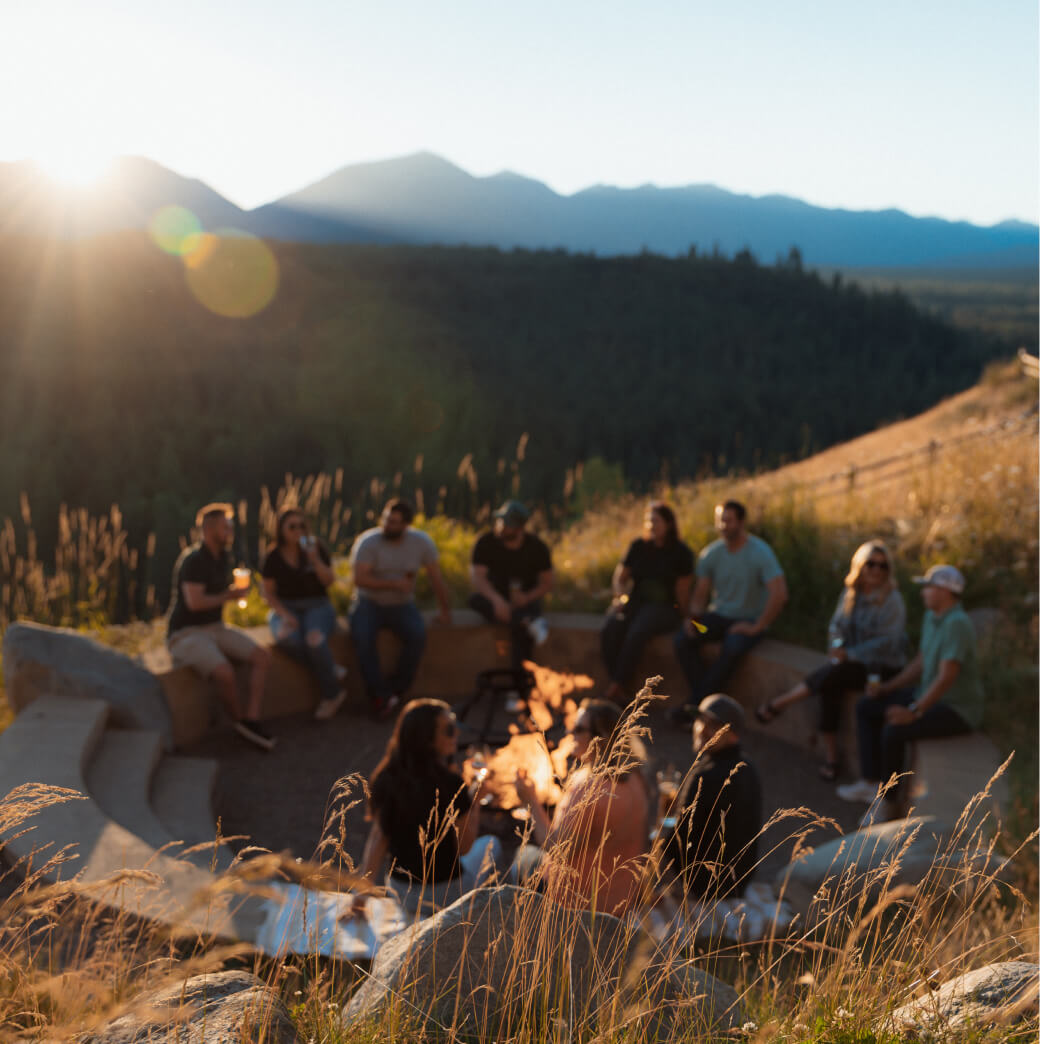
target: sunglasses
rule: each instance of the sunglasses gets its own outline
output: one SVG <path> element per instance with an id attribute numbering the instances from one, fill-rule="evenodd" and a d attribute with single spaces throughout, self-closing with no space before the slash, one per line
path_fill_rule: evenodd
<path id="1" fill-rule="evenodd" d="M 885 560 L 878 560 L 868 559 L 865 564 L 867 568 L 879 569 L 887 572 L 889 568 L 889 563 Z"/>

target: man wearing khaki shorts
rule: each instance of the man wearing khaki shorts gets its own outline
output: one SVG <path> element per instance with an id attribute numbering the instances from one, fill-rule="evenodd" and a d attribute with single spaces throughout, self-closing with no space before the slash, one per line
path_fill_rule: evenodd
<path id="1" fill-rule="evenodd" d="M 173 602 L 168 625 L 167 644 L 175 666 L 189 666 L 216 683 L 222 700 L 234 722 L 234 728 L 245 739 L 264 750 L 272 749 L 275 741 L 261 727 L 259 720 L 270 653 L 243 630 L 225 625 L 221 620 L 224 603 L 241 597 L 242 592 L 231 584 L 232 560 L 229 550 L 234 531 L 233 512 L 229 504 L 215 503 L 204 506 L 196 517 L 196 525 L 201 531 L 201 541 L 181 553 L 174 568 Z M 244 715 L 240 708 L 232 661 L 250 663 L 248 707 Z"/>

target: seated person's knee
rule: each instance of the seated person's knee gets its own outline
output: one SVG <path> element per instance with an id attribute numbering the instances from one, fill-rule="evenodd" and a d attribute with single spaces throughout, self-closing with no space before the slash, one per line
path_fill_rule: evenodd
<path id="1" fill-rule="evenodd" d="M 264 646 L 257 646 L 250 656 L 249 662 L 252 666 L 260 668 L 265 668 L 270 665 L 272 658 L 271 650 Z"/>
<path id="2" fill-rule="evenodd" d="M 210 678 L 218 684 L 225 687 L 234 685 L 235 680 L 233 667 L 229 662 L 225 661 L 211 671 Z"/>

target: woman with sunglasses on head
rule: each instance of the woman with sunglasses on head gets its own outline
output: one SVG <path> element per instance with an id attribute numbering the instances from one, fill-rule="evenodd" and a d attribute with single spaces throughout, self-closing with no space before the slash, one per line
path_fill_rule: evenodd
<path id="1" fill-rule="evenodd" d="M 635 911 L 641 901 L 651 822 L 651 793 L 645 774 L 646 754 L 640 739 L 631 732 L 618 706 L 608 700 L 584 699 L 569 731 L 576 765 L 567 780 L 551 822 L 526 774 L 520 773 L 514 783 L 520 800 L 530 808 L 532 845 L 524 846 L 517 861 L 521 877 L 529 873 L 539 877 L 550 896 L 568 905 L 592 908 L 618 916 Z"/>
<path id="2" fill-rule="evenodd" d="M 295 658 L 306 662 L 317 677 L 321 699 L 314 715 L 318 720 L 331 719 L 347 697 L 340 684 L 347 671 L 335 663 L 328 641 L 336 626 L 336 615 L 326 590 L 335 579 L 328 550 L 309 533 L 306 517 L 299 508 L 286 508 L 277 516 L 276 539 L 269 549 L 262 568 L 263 595 L 271 610 L 269 621 L 276 644 Z"/>
<path id="3" fill-rule="evenodd" d="M 363 854 L 361 873 L 374 883 L 388 857 L 391 863 L 384 883 L 409 914 L 429 913 L 446 906 L 493 875 L 500 852 L 500 841 L 491 835 L 478 838 L 479 788 L 469 789 L 455 766 L 457 731 L 454 715 L 447 703 L 433 699 L 416 699 L 403 707 L 385 752 L 370 780 L 368 817 L 372 823 Z"/>
<path id="4" fill-rule="evenodd" d="M 791 689 L 755 709 L 755 717 L 763 725 L 769 724 L 788 706 L 814 694 L 820 697 L 819 727 L 827 757 L 818 770 L 822 780 L 835 781 L 842 767 L 837 738 L 841 712 L 846 692 L 863 692 L 871 674 L 884 681 L 899 672 L 906 662 L 906 612 L 904 602 L 893 577 L 892 559 L 885 544 L 879 540 L 871 540 L 861 545 L 853 555 L 843 589 L 828 628 L 829 661 Z"/>

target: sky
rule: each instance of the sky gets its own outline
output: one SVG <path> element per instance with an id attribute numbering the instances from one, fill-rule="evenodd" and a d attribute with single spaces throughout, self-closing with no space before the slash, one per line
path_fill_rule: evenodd
<path id="1" fill-rule="evenodd" d="M 672 0 L 569 0 L 509 4 L 472 0 L 279 0 L 7 1 L 0 45 L 0 161 L 35 158 L 56 176 L 87 179 L 114 155 L 145 155 L 186 176 L 197 177 L 234 202 L 249 209 L 307 185 L 341 166 L 429 150 L 480 176 L 512 169 L 567 195 L 593 184 L 669 186 L 706 183 L 757 196 L 780 192 L 818 205 L 858 210 L 896 207 L 911 214 L 992 224 L 1012 217 L 1037 223 L 1040 170 L 1038 79 L 1038 6 L 1035 0 L 875 0 L 874 4 L 810 0 Z"/>

